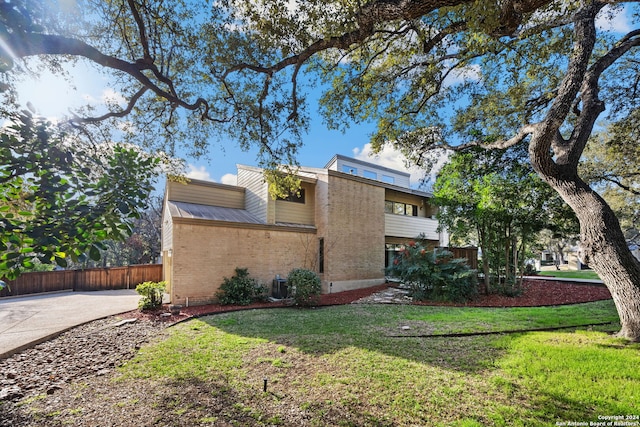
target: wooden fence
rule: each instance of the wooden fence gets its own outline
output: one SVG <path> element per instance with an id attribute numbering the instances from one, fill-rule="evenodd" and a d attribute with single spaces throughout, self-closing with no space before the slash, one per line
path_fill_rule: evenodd
<path id="1" fill-rule="evenodd" d="M 0 291 L 0 297 L 23 295 L 38 293 L 69 290 L 78 291 L 89 291 L 123 289 L 134 289 L 140 283 L 147 281 L 162 281 L 162 264 L 147 264 L 145 265 L 133 265 L 125 267 L 97 268 L 78 270 L 70 270 L 24 273 L 15 280 L 5 282 L 9 285 Z"/>
<path id="2" fill-rule="evenodd" d="M 466 258 L 468 264 L 470 268 L 477 270 L 478 268 L 478 247 L 465 247 L 461 248 L 455 247 L 448 247 L 447 250 L 453 253 L 454 258 Z"/>

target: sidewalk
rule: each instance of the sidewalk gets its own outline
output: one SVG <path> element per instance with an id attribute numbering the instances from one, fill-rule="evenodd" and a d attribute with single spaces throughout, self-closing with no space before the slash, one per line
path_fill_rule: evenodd
<path id="1" fill-rule="evenodd" d="M 12 298 L 0 300 L 0 359 L 6 358 L 15 353 L 49 339 L 73 327 L 98 319 L 136 309 L 140 296 L 135 290 L 113 290 L 109 291 L 81 292 L 68 292 Z"/>
<path id="2" fill-rule="evenodd" d="M 525 279 L 538 280 L 560 281 L 569 282 L 580 283 L 592 285 L 603 285 L 604 287 L 604 282 L 601 280 L 592 279 L 570 278 L 565 278 L 550 276 L 536 275 L 538 276 L 524 276 Z"/>

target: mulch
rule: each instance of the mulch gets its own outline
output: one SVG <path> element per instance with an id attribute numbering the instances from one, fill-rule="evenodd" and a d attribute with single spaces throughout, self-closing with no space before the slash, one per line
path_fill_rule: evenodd
<path id="1" fill-rule="evenodd" d="M 467 303 L 461 304 L 438 302 L 414 302 L 415 305 L 481 307 L 524 307 L 547 306 L 573 304 L 610 299 L 611 295 L 605 286 L 580 283 L 550 280 L 525 280 L 523 284 L 523 291 L 521 295 L 514 297 L 509 297 L 497 294 L 481 295 L 475 300 Z M 291 303 L 284 301 L 276 302 L 262 302 L 244 306 L 215 304 L 189 307 L 182 307 L 179 315 L 170 315 L 167 304 L 158 310 L 142 312 L 138 310 L 125 313 L 121 317 L 163 321 L 169 324 L 189 318 L 232 311 L 284 307 L 290 307 Z M 359 299 L 384 290 L 395 285 L 386 283 L 377 286 L 343 292 L 321 295 L 319 306 L 328 306 L 349 304 Z"/>

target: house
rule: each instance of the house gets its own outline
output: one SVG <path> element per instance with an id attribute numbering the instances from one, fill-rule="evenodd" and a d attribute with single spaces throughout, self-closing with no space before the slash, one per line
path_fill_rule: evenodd
<path id="1" fill-rule="evenodd" d="M 250 275 L 269 287 L 277 275 L 284 277 L 294 268 L 307 268 L 319 273 L 324 293 L 374 286 L 385 282 L 385 268 L 407 241 L 423 233 L 434 247 L 448 245 L 448 233 L 438 231 L 437 208 L 430 204 L 431 193 L 410 189 L 409 174 L 337 154 L 324 168 L 301 167 L 297 174 L 301 181 L 300 191 L 284 199 L 272 200 L 261 168 L 237 165 L 237 186 L 194 180 L 187 183 L 167 182 L 163 212 L 163 252 L 164 278 L 168 282 L 171 302 L 177 304 L 198 305 L 215 301 L 215 293 L 225 277 L 231 277 L 236 267 L 248 268 Z"/>

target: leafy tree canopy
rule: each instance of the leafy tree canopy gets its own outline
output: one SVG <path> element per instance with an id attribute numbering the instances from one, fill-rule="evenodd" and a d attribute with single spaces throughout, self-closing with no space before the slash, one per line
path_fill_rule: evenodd
<path id="1" fill-rule="evenodd" d="M 523 161 L 522 150 L 515 149 L 487 151 L 477 148 L 463 153 L 455 153 L 439 173 L 434 186 L 434 202 L 440 206 L 438 218 L 442 226 L 446 226 L 451 234 L 452 241 L 465 244 L 472 243 L 479 246 L 482 251 L 483 271 L 487 290 L 501 283 L 516 285 L 516 278 L 524 267 L 524 261 L 536 240 L 536 235 L 544 229 L 552 230 L 556 233 L 577 233 L 577 221 L 573 213 L 552 188 L 539 178 L 528 163 Z"/>
<path id="2" fill-rule="evenodd" d="M 640 146 L 637 142 L 640 138 L 640 110 L 636 109 L 621 120 L 606 127 L 606 129 L 595 134 L 586 148 L 580 168 L 581 175 L 600 192 L 614 210 L 621 223 L 627 239 L 631 241 L 640 242 L 640 165 L 638 161 L 640 157 Z"/>
<path id="3" fill-rule="evenodd" d="M 138 148 L 119 144 L 96 146 L 85 144 L 66 135 L 50 124 L 27 113 L 11 117 L 12 122 L 6 125 L 0 134 L 0 277 L 14 278 L 24 270 L 34 268 L 34 262 L 67 266 L 68 260 L 99 259 L 104 239 L 122 240 L 130 234 L 133 221 L 138 218 L 145 207 L 159 169 L 160 158 L 143 153 Z"/>

